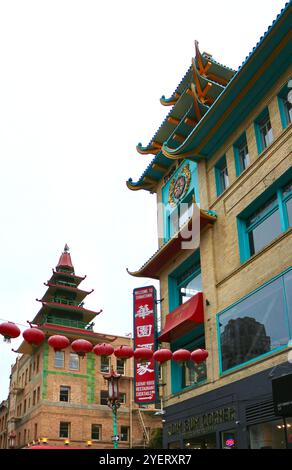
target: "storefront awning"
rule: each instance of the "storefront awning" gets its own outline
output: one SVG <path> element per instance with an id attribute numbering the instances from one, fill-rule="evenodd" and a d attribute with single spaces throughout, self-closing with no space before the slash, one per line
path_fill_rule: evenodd
<path id="1" fill-rule="evenodd" d="M 202 294 L 201 292 L 190 298 L 187 302 L 181 305 L 173 311 L 166 316 L 166 320 L 164 328 L 161 334 L 158 338 L 159 341 L 164 342 L 170 342 L 182 336 L 186 333 L 192 329 L 197 325 L 202 324 L 204 321 L 204 319 L 203 292 Z"/>

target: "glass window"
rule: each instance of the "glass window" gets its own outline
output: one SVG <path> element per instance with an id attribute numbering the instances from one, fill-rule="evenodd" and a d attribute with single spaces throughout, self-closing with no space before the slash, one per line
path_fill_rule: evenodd
<path id="1" fill-rule="evenodd" d="M 117 373 L 123 375 L 125 375 L 125 359 L 119 358 L 117 358 Z"/>
<path id="2" fill-rule="evenodd" d="M 54 364 L 56 368 L 64 368 L 64 352 L 62 351 L 56 351 L 55 354 L 55 362 Z"/>
<path id="3" fill-rule="evenodd" d="M 207 435 L 199 436 L 183 440 L 184 448 L 187 449 L 215 449 L 217 448 L 216 443 L 216 433 L 212 433 Z"/>
<path id="4" fill-rule="evenodd" d="M 108 391 L 103 391 L 105 390 L 101 391 L 100 392 L 100 404 L 103 405 L 107 405 L 108 399 Z"/>
<path id="5" fill-rule="evenodd" d="M 250 445 L 251 449 L 286 449 L 285 436 L 285 429 L 284 424 L 282 419 L 278 420 L 272 421 L 255 425 L 249 427 Z"/>
<path id="6" fill-rule="evenodd" d="M 285 310 L 282 279 L 278 278 L 260 289 L 223 313 L 219 317 L 221 351 L 222 369 L 224 371 L 244 363 L 287 344 L 289 337 Z"/>
<path id="7" fill-rule="evenodd" d="M 94 440 L 101 440 L 101 425 L 97 424 L 92 424 L 91 429 L 91 439 Z"/>
<path id="8" fill-rule="evenodd" d="M 291 334 L 292 336 L 292 270 L 288 271 L 290 272 L 285 273 L 283 277 L 284 279 L 285 293 L 285 297 L 287 304 L 287 308 L 289 324 Z"/>
<path id="9" fill-rule="evenodd" d="M 199 383 L 207 379 L 207 373 L 206 362 L 201 363 L 197 364 L 192 361 L 188 361 L 188 362 L 183 364 L 182 369 L 182 388 L 185 388 Z"/>
<path id="10" fill-rule="evenodd" d="M 245 170 L 248 167 L 250 163 L 250 159 L 249 154 L 248 147 L 246 142 L 245 142 L 240 146 L 238 147 L 239 163 L 241 172 Z"/>
<path id="11" fill-rule="evenodd" d="M 273 136 L 271 124 L 269 116 L 266 116 L 263 120 L 259 122 L 259 128 L 261 139 L 262 149 L 266 148 L 271 144 L 273 140 Z"/>
<path id="12" fill-rule="evenodd" d="M 126 394 L 122 392 L 120 394 L 119 401 L 121 404 L 125 404 L 126 402 Z"/>
<path id="13" fill-rule="evenodd" d="M 226 190 L 229 185 L 229 181 L 227 163 L 226 158 L 224 155 L 215 166 L 215 176 L 216 182 L 217 196 L 219 196 L 222 192 Z"/>
<path id="14" fill-rule="evenodd" d="M 125 426 L 121 426 L 121 441 L 128 441 L 129 439 L 129 428 Z"/>
<path id="15" fill-rule="evenodd" d="M 192 279 L 186 281 L 179 287 L 180 295 L 180 304 L 182 304 L 186 302 L 193 296 L 202 291 L 202 284 L 201 273 L 196 274 Z"/>
<path id="16" fill-rule="evenodd" d="M 68 422 L 60 422 L 59 431 L 59 437 L 62 438 L 69 438 L 70 436 L 70 423 Z"/>
<path id="17" fill-rule="evenodd" d="M 278 98 L 279 105 L 282 124 L 283 128 L 285 129 L 292 121 L 292 92 L 291 87 L 289 87 L 290 82 L 284 86 L 279 95 Z"/>
<path id="18" fill-rule="evenodd" d="M 169 232 L 170 238 L 179 231 L 193 215 L 193 202 L 192 198 L 193 196 L 193 192 L 187 196 L 187 198 L 183 201 L 173 210 L 169 216 Z"/>
<path id="19" fill-rule="evenodd" d="M 267 245 L 279 235 L 281 234 L 281 226 L 280 215 L 279 210 L 276 210 L 266 218 L 261 221 L 258 225 L 248 231 L 249 244 L 250 248 L 250 254 L 251 256 L 260 250 Z"/>
<path id="20" fill-rule="evenodd" d="M 101 372 L 105 373 L 109 372 L 110 368 L 110 360 L 109 356 L 101 356 L 100 359 L 101 360 L 100 369 Z"/>
<path id="21" fill-rule="evenodd" d="M 70 396 L 70 387 L 66 386 L 62 386 L 61 385 L 60 390 L 59 400 L 63 402 L 69 402 Z"/>
<path id="22" fill-rule="evenodd" d="M 229 430 L 231 431 L 227 431 L 221 432 L 221 448 L 224 449 L 236 449 L 237 447 L 236 433 L 235 430 Z"/>
<path id="23" fill-rule="evenodd" d="M 69 369 L 74 370 L 79 370 L 79 357 L 77 353 L 70 353 L 69 358 Z"/>
<path id="24" fill-rule="evenodd" d="M 284 110 L 285 114 L 286 122 L 287 123 L 286 125 L 290 124 L 292 121 L 292 106 L 291 102 L 288 98 L 288 94 L 292 92 L 290 91 L 283 99 Z"/>

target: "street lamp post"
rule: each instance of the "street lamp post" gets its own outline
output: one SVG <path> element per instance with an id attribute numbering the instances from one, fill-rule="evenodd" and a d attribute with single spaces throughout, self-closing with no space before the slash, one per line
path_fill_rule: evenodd
<path id="1" fill-rule="evenodd" d="M 108 382 L 108 400 L 107 405 L 112 409 L 113 427 L 113 444 L 115 449 L 119 448 L 118 447 L 118 442 L 119 438 L 117 428 L 117 411 L 120 405 L 119 398 L 119 389 L 118 382 L 121 376 L 121 375 L 114 372 L 112 365 L 110 374 L 104 375 L 104 377 Z"/>

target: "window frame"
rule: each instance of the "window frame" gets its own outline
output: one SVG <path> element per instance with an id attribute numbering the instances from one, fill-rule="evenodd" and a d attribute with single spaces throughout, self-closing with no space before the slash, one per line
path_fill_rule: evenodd
<path id="1" fill-rule="evenodd" d="M 233 144 L 233 148 L 235 160 L 235 164 L 236 174 L 237 177 L 241 175 L 250 165 L 250 157 L 247 139 L 246 137 L 246 133 L 244 132 L 237 141 Z M 246 166 L 243 164 L 243 160 L 241 157 L 240 153 L 243 147 L 247 148 L 248 163 Z"/>
<path id="2" fill-rule="evenodd" d="M 71 352 L 69 354 L 69 370 L 74 370 L 79 371 L 80 369 L 80 358 L 77 353 Z M 74 355 L 78 360 L 78 368 L 76 368 L 72 367 L 71 356 L 73 356 Z"/>
<path id="3" fill-rule="evenodd" d="M 59 422 L 59 438 L 62 439 L 70 439 L 71 433 L 71 422 Z M 67 435 L 65 436 L 61 436 L 61 425 L 66 425 L 64 424 L 68 425 L 67 428 Z"/>
<path id="4" fill-rule="evenodd" d="M 65 355 L 64 351 L 55 351 L 54 360 L 54 368 L 60 369 L 64 369 L 65 367 Z M 62 355 L 62 365 L 57 365 L 56 363 L 56 359 L 58 355 Z"/>
<path id="5" fill-rule="evenodd" d="M 216 192 L 218 198 L 223 192 L 227 190 L 230 185 L 226 155 L 223 155 L 217 162 L 214 167 L 215 174 Z M 225 170 L 226 168 L 226 174 L 228 181 L 227 186 L 224 180 L 224 184 L 222 184 L 222 171 Z"/>
<path id="6" fill-rule="evenodd" d="M 265 357 L 268 357 L 278 351 L 281 351 L 287 349 L 287 345 L 279 346 L 265 353 L 255 357 L 237 365 L 231 367 L 223 371 L 222 356 L 221 342 L 220 321 L 220 316 L 255 294 L 280 278 L 282 278 L 283 295 L 284 301 L 284 314 L 286 317 L 287 331 L 291 340 L 292 338 L 292 333 L 291 329 L 289 325 L 289 318 L 288 307 L 286 297 L 286 289 L 284 280 L 284 276 L 292 270 L 292 267 L 284 271 L 263 284 L 261 286 L 240 299 L 236 302 L 216 314 L 217 334 L 217 341 L 219 364 L 219 374 L 221 378 L 232 371 L 238 370 L 245 366 L 249 364 L 255 363 Z"/>
<path id="7" fill-rule="evenodd" d="M 287 108 L 287 103 L 291 103 L 290 104 L 292 108 L 292 104 L 289 99 L 288 96 L 292 91 L 288 86 L 288 82 L 280 91 L 278 95 L 278 104 L 279 108 L 282 127 L 284 129 L 286 129 L 292 122 L 292 117 L 290 118 L 289 110 Z"/>
<path id="8" fill-rule="evenodd" d="M 270 117 L 270 115 L 268 107 L 266 107 L 256 119 L 254 122 L 254 126 L 255 130 L 256 138 L 258 153 L 259 155 L 265 150 L 273 143 L 274 139 L 273 129 Z M 267 144 L 266 143 L 265 138 L 262 132 L 268 121 L 270 125 L 270 129 L 268 131 L 271 129 L 272 140 Z"/>
<path id="9" fill-rule="evenodd" d="M 288 186 L 290 182 L 287 182 L 265 196 L 259 198 L 261 202 L 256 202 L 253 210 L 250 209 L 246 215 L 240 215 L 237 219 L 239 239 L 240 258 L 242 263 L 243 263 L 270 245 L 276 238 L 290 228 L 287 207 L 287 203 L 292 197 L 292 189 L 288 194 L 284 196 L 283 193 L 284 188 Z M 279 211 L 280 223 L 281 230 L 280 234 L 271 239 L 270 241 L 259 250 L 251 254 L 251 250 L 249 238 L 249 233 L 258 227 L 276 211 Z M 247 226 L 247 219 L 251 217 L 256 212 L 260 210 L 260 207 L 267 203 L 267 202 L 275 196 L 275 203 L 266 211 L 264 211 L 262 216 L 248 227 Z"/>
<path id="10" fill-rule="evenodd" d="M 108 396 L 108 390 L 100 390 L 100 405 L 107 406 Z M 104 402 L 106 398 L 106 403 L 103 403 L 103 400 Z M 103 393 L 103 397 L 102 395 Z"/>
<path id="11" fill-rule="evenodd" d="M 100 424 L 92 423 L 91 426 L 91 440 L 94 441 L 101 441 L 102 439 L 102 425 Z M 95 425 L 98 429 L 98 436 L 99 436 L 98 438 L 94 437 L 93 436 L 93 432 L 94 434 L 93 428 Z"/>
<path id="12" fill-rule="evenodd" d="M 69 403 L 70 402 L 71 394 L 71 387 L 69 386 L 61 385 L 59 388 L 59 402 L 65 403 Z M 62 392 L 66 391 L 64 390 L 66 389 L 68 393 L 67 394 L 67 398 L 69 399 L 65 400 L 62 400 L 61 397 Z M 62 389 L 63 387 L 63 391 Z"/>
<path id="13" fill-rule="evenodd" d="M 116 369 L 117 373 L 124 376 L 126 371 L 126 359 L 122 358 L 117 358 L 116 361 Z M 121 363 L 122 365 L 122 367 L 118 364 Z"/>

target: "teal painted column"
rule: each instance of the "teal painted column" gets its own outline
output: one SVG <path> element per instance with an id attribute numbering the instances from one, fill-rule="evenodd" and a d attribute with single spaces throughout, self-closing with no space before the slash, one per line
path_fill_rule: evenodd
<path id="1" fill-rule="evenodd" d="M 113 403 L 112 409 L 113 421 L 113 435 L 116 436 L 118 435 L 117 424 L 117 410 L 116 403 Z M 118 449 L 118 441 L 114 441 L 113 443 L 114 445 L 114 449 Z"/>

